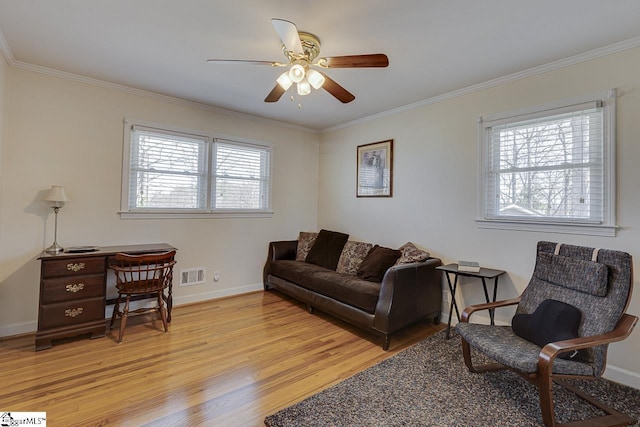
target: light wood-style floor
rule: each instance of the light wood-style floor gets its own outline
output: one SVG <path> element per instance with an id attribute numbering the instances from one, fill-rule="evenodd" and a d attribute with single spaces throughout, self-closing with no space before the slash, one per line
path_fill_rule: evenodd
<path id="1" fill-rule="evenodd" d="M 174 308 L 170 331 L 165 334 L 152 314 L 130 319 L 121 345 L 114 341 L 116 331 L 99 340 L 82 339 L 61 343 L 48 350 L 34 352 L 34 335 L 0 340 L 0 411 L 46 411 L 48 426 L 94 426 L 101 425 L 136 426 L 263 426 L 264 417 L 365 369 L 440 330 L 445 326 L 425 322 L 404 330 L 392 337 L 390 350 L 386 352 L 381 349 L 377 338 L 317 311 L 310 315 L 303 305 L 275 292 L 258 292 L 239 296 Z"/>

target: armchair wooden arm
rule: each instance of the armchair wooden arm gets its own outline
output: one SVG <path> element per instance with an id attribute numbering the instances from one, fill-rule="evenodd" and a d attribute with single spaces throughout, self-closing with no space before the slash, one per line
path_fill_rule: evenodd
<path id="1" fill-rule="evenodd" d="M 511 299 L 498 301 L 467 306 L 464 310 L 461 316 L 461 322 L 468 322 L 472 314 L 477 311 L 483 310 L 487 310 L 519 304 L 520 300 L 520 297 Z"/>
<path id="2" fill-rule="evenodd" d="M 553 361 L 558 354 L 569 351 L 582 349 L 610 343 L 623 340 L 629 336 L 638 322 L 638 317 L 624 313 L 614 330 L 607 333 L 593 336 L 582 337 L 550 343 L 543 347 L 539 356 L 539 366 L 541 371 L 546 370 L 550 373 Z"/>
<path id="3" fill-rule="evenodd" d="M 634 423 L 635 419 L 621 413 L 590 396 L 571 384 L 559 379 L 571 377 L 571 375 L 554 375 L 552 369 L 554 360 L 559 353 L 602 345 L 622 340 L 629 336 L 638 321 L 638 317 L 624 313 L 613 331 L 603 334 L 587 337 L 583 337 L 547 344 L 539 353 L 538 374 L 533 381 L 538 385 L 540 396 L 540 403 L 544 422 L 546 426 L 554 426 L 558 425 L 555 420 L 554 405 L 552 390 L 554 381 L 571 391 L 594 406 L 605 412 L 605 416 L 594 419 L 571 423 L 573 425 L 595 425 L 608 426 L 617 425 L 622 426 Z M 593 377 L 599 377 L 603 372 L 596 372 Z"/>

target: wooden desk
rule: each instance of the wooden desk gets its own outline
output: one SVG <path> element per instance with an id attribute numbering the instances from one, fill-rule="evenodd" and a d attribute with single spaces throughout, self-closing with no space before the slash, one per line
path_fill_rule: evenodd
<path id="1" fill-rule="evenodd" d="M 472 277 L 481 279 L 484 291 L 486 302 L 489 303 L 490 301 L 485 279 L 494 279 L 493 302 L 495 302 L 497 294 L 498 279 L 500 275 L 504 274 L 505 270 L 500 270 L 484 268 L 480 268 L 479 272 L 460 271 L 457 264 L 448 264 L 448 265 L 436 267 L 436 269 L 444 271 L 446 275 L 449 289 L 451 293 L 451 299 L 447 329 L 446 338 L 450 339 L 451 320 L 454 307 L 455 309 L 458 321 L 460 321 L 460 315 L 457 304 L 455 300 L 455 295 L 459 276 L 468 277 Z M 494 325 L 494 310 L 490 309 L 490 321 L 491 325 Z M 453 274 L 455 278 L 452 286 L 449 274 Z"/>
<path id="2" fill-rule="evenodd" d="M 36 351 L 52 347 L 52 340 L 84 334 L 90 334 L 91 339 L 105 336 L 107 325 L 105 317 L 105 308 L 107 303 L 114 303 L 106 300 L 106 285 L 108 268 L 113 263 L 116 253 L 142 254 L 159 253 L 177 249 L 165 243 L 149 244 L 100 247 L 93 252 L 49 254 L 45 252 L 40 256 L 41 268 L 38 325 L 35 346 Z M 170 285 L 166 298 L 167 304 L 168 320 L 171 320 L 172 298 L 172 289 Z"/>

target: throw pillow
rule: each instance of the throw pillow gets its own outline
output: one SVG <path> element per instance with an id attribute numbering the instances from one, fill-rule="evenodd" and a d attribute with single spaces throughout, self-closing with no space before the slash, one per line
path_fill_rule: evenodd
<path id="1" fill-rule="evenodd" d="M 412 242 L 408 242 L 399 248 L 401 252 L 400 258 L 396 261 L 396 265 L 416 262 L 420 262 L 424 261 L 430 257 L 430 253 L 422 250 L 415 246 Z"/>
<path id="2" fill-rule="evenodd" d="M 348 239 L 348 234 L 330 231 L 322 229 L 318 234 L 306 258 L 306 262 L 324 267 L 332 270 L 336 269 L 341 253 Z"/>
<path id="3" fill-rule="evenodd" d="M 557 300 L 547 299 L 540 304 L 532 314 L 515 314 L 512 320 L 512 328 L 515 334 L 542 347 L 549 343 L 578 337 L 578 330 L 581 320 L 582 315 L 579 309 L 569 304 Z M 580 352 L 566 352 L 557 356 L 564 359 L 575 359 Z"/>
<path id="4" fill-rule="evenodd" d="M 300 232 L 299 235 L 296 256 L 296 261 L 305 261 L 309 251 L 315 241 L 318 234 L 317 232 Z"/>
<path id="5" fill-rule="evenodd" d="M 356 274 L 361 279 L 374 282 L 381 282 L 388 268 L 392 267 L 397 260 L 401 255 L 401 251 L 375 245 L 370 251 L 362 262 Z"/>
<path id="6" fill-rule="evenodd" d="M 345 245 L 341 254 L 336 270 L 339 273 L 351 275 L 355 275 L 362 262 L 373 246 L 371 243 L 348 241 Z"/>

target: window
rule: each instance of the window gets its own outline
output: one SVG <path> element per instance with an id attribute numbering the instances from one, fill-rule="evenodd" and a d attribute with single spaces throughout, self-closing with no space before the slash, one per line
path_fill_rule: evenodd
<path id="1" fill-rule="evenodd" d="M 218 216 L 222 215 L 243 216 L 267 215 L 271 213 L 271 166 L 272 146 L 259 143 L 218 138 L 135 123 L 125 122 L 125 145 L 123 165 L 123 195 L 121 216 L 125 217 L 146 215 L 154 217 L 199 216 Z"/>
<path id="2" fill-rule="evenodd" d="M 480 227 L 515 229 L 601 235 L 615 235 L 615 199 L 614 109 L 615 91 L 608 92 L 480 119 L 481 167 L 480 192 L 477 221 Z"/>
<path id="3" fill-rule="evenodd" d="M 215 209 L 245 209 L 262 210 L 269 206 L 270 184 L 269 180 L 270 160 L 270 153 L 263 148 L 247 146 L 240 146 L 232 143 L 218 142 L 215 146 L 215 174 L 212 191 L 212 198 Z"/>

